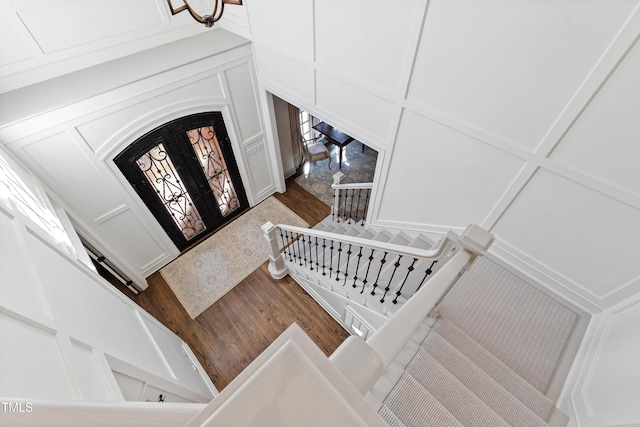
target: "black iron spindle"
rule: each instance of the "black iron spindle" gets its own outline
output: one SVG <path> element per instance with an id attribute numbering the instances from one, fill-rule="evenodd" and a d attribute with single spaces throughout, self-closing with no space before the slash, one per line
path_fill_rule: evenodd
<path id="1" fill-rule="evenodd" d="M 418 289 L 419 290 L 426 280 L 428 276 L 432 273 L 432 270 L 434 266 L 437 262 L 437 260 L 434 260 L 429 267 L 425 272 L 425 274 L 416 290 L 416 293 Z"/>
<path id="2" fill-rule="evenodd" d="M 334 242 L 335 241 L 331 240 L 330 249 L 330 254 L 329 273 L 329 278 L 331 278 L 332 272 L 332 262 L 333 256 Z"/>
<path id="3" fill-rule="evenodd" d="M 336 276 L 335 280 L 338 281 L 339 279 L 340 261 L 342 250 L 342 242 L 339 242 L 339 245 L 337 251 L 338 251 L 338 255 L 336 267 Z"/>
<path id="4" fill-rule="evenodd" d="M 362 189 L 358 189 L 357 203 L 356 206 L 356 217 L 355 221 L 356 223 L 359 219 L 357 218 L 364 219 L 359 217 L 360 209 L 360 204 Z"/>
<path id="5" fill-rule="evenodd" d="M 318 238 L 319 237 L 315 236 L 315 248 L 316 266 L 316 271 L 319 271 L 318 250 Z"/>
<path id="6" fill-rule="evenodd" d="M 299 235 L 296 235 L 295 238 L 295 243 L 297 244 L 298 256 L 298 261 L 300 266 L 302 266 L 303 265 L 302 260 L 302 252 L 300 249 L 300 239 Z M 295 248 L 294 251 L 295 253 Z"/>
<path id="7" fill-rule="evenodd" d="M 391 284 L 397 270 L 401 263 L 402 255 L 399 255 L 399 256 L 397 260 L 394 264 L 394 269 L 384 290 L 384 293 L 380 301 L 382 303 L 386 302 L 385 301 L 386 296 L 390 289 Z"/>
<path id="8" fill-rule="evenodd" d="M 368 258 L 368 262 L 365 274 L 364 276 L 362 288 L 360 293 L 362 294 L 364 292 L 368 279 L 368 274 L 374 257 L 373 255 L 375 250 L 371 248 L 371 252 Z"/>
<path id="9" fill-rule="evenodd" d="M 333 203 L 334 203 L 332 211 L 332 221 L 336 221 L 336 217 L 335 219 L 336 214 L 336 210 L 337 210 L 339 206 L 338 201 L 338 195 L 337 195 L 339 191 L 338 189 L 334 189 L 333 192 Z"/>
<path id="10" fill-rule="evenodd" d="M 313 243 L 312 240 L 312 236 L 307 235 L 307 240 L 308 250 L 305 252 L 309 254 L 308 255 L 310 270 L 312 271 L 314 270 L 313 265 L 313 252 L 312 247 Z"/>
<path id="11" fill-rule="evenodd" d="M 404 278 L 403 281 L 400 286 L 396 292 L 396 296 L 395 297 L 392 301 L 393 304 L 397 304 L 398 300 L 398 298 L 401 294 L 403 288 L 409 276 L 414 269 L 414 266 L 417 261 L 417 258 L 413 258 L 412 264 L 407 268 L 407 273 Z"/>
<path id="12" fill-rule="evenodd" d="M 385 251 L 382 259 L 380 262 L 380 266 L 376 279 L 372 288 L 371 295 L 375 295 L 375 290 L 378 285 L 378 281 L 382 270 L 386 261 L 386 257 L 388 253 L 388 252 Z"/>
<path id="13" fill-rule="evenodd" d="M 355 194 L 355 189 L 352 189 L 351 191 L 351 195 L 349 211 L 349 222 L 347 223 L 351 224 L 351 222 L 353 215 L 353 206 Z"/>
<path id="14" fill-rule="evenodd" d="M 358 253 L 357 256 L 357 262 L 356 267 L 354 273 L 354 277 L 352 287 L 355 288 L 357 287 L 357 283 L 356 285 L 357 280 L 357 276 L 361 259 L 363 255 L 362 254 L 363 248 L 361 245 Z"/>
<path id="15" fill-rule="evenodd" d="M 306 235 L 304 234 L 302 234 L 302 238 L 301 240 L 302 242 L 301 247 L 302 245 L 302 250 L 301 254 L 304 260 L 304 265 L 306 268 L 307 264 L 307 255 L 305 247 L 306 241 L 305 239 Z"/>
<path id="16" fill-rule="evenodd" d="M 326 275 L 325 268 L 326 264 L 325 260 L 326 252 L 326 240 L 327 239 L 323 238 L 322 251 L 322 275 L 324 276 Z"/>
<path id="17" fill-rule="evenodd" d="M 280 227 L 279 229 L 280 233 L 279 233 L 282 244 L 280 248 L 284 251 L 286 250 L 286 246 L 285 244 L 283 231 Z"/>
<path id="18" fill-rule="evenodd" d="M 288 231 L 285 230 L 286 244 L 286 253 L 289 257 L 289 261 L 292 262 L 293 262 L 293 256 L 291 246 L 291 239 Z"/>
<path id="19" fill-rule="evenodd" d="M 352 244 L 349 244 L 349 246 L 347 252 L 347 259 L 346 266 L 344 272 L 344 281 L 343 286 L 345 286 L 347 281 L 349 268 L 350 258 L 350 257 L 352 253 L 351 248 L 352 250 Z"/>

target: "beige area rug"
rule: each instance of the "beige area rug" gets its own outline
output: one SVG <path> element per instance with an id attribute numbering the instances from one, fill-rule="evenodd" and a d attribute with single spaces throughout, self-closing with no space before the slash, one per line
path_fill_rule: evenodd
<path id="1" fill-rule="evenodd" d="M 190 316 L 194 319 L 256 269 L 268 259 L 268 248 L 260 227 L 269 220 L 274 224 L 280 223 L 299 226 L 308 227 L 308 224 L 274 197 L 269 197 L 213 235 L 160 270 L 160 272 Z"/>

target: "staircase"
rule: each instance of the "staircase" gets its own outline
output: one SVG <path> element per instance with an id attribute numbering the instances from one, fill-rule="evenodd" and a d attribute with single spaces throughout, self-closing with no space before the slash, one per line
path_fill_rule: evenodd
<path id="1" fill-rule="evenodd" d="M 263 229 L 272 249 L 270 269 L 274 276 L 289 274 L 346 329 L 366 343 L 351 337 L 331 356 L 332 362 L 362 394 L 369 404 L 389 426 L 565 426 L 568 420 L 545 395 L 554 379 L 555 371 L 577 319 L 577 315 L 483 256 L 494 237 L 478 227 L 470 226 L 461 237 L 450 232 L 437 243 L 424 236 L 367 227 L 365 221 L 372 183 L 343 184 L 344 177 L 339 173 L 334 176 L 334 205 L 330 216 L 310 230 L 267 223 Z"/>
<path id="2" fill-rule="evenodd" d="M 486 341 L 489 334 L 480 334 L 467 324 L 463 314 L 477 301 L 483 301 L 483 287 L 475 288 L 464 304 L 459 297 L 420 296 L 430 302 L 415 304 L 409 311 L 423 310 L 423 314 L 398 350 L 389 350 L 388 342 L 394 340 L 399 330 L 395 316 L 417 291 L 429 285 L 429 279 L 466 245 L 449 234 L 437 244 L 424 235 L 410 236 L 403 232 L 367 229 L 362 222 L 336 222 L 331 216 L 308 232 L 292 228 L 281 228 L 281 245 L 285 267 L 292 276 L 351 333 L 365 340 L 383 359 L 384 369 L 364 394 L 366 400 L 389 426 L 525 426 L 566 425 L 567 419 L 544 394 L 576 320 L 576 315 L 549 298 L 526 294 L 526 311 L 517 297 L 511 304 L 508 296 L 498 303 L 488 303 L 477 310 L 494 319 L 487 322 L 485 328 L 502 332 L 511 323 L 526 328 L 529 323 L 535 329 L 523 332 L 519 339 L 526 342 L 507 356 L 492 347 L 490 352 L 467 333 Z M 468 270 L 468 262 L 459 262 L 460 269 L 451 266 L 451 285 L 439 285 L 444 296 L 453 285 L 452 295 L 459 286 L 484 280 L 483 271 L 497 267 L 482 257 Z M 505 272 L 499 272 L 507 283 L 499 288 L 530 286 Z M 342 370 L 347 377 L 357 378 L 360 374 L 351 372 L 361 368 L 351 366 Z M 540 329 L 553 328 L 554 339 L 548 339 Z M 518 316 L 525 311 L 521 320 L 510 320 L 511 314 Z M 562 319 L 546 326 L 545 319 Z M 477 317 L 476 323 L 485 322 Z"/>

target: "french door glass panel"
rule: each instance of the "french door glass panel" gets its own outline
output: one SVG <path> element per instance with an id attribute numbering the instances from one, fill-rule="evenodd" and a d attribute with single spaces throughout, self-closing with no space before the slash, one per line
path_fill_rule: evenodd
<path id="1" fill-rule="evenodd" d="M 206 179 L 216 201 L 221 215 L 226 217 L 240 207 L 239 200 L 225 161 L 221 154 L 220 146 L 212 125 L 187 131 L 187 134 Z"/>
<path id="2" fill-rule="evenodd" d="M 174 165 L 163 144 L 160 143 L 138 158 L 136 163 L 161 201 L 164 207 L 182 233 L 186 240 L 190 240 L 207 229 L 200 214 L 194 205 L 191 197 L 179 176 Z"/>

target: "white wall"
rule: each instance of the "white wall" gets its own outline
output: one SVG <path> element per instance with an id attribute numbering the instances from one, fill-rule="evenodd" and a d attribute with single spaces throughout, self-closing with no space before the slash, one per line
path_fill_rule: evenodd
<path id="1" fill-rule="evenodd" d="M 640 195 L 638 166 L 640 129 L 636 115 L 639 109 L 640 19 L 638 0 L 610 2 L 605 0 L 545 2 L 533 1 L 405 0 L 392 3 L 360 0 L 338 1 L 246 0 L 260 87 L 334 124 L 381 152 L 372 224 L 417 230 L 434 234 L 476 223 L 496 234 L 492 253 L 540 283 L 543 290 L 590 314 L 607 313 L 640 293 Z M 615 327 L 592 337 L 602 349 L 598 358 L 579 358 L 599 388 L 586 393 L 597 402 L 587 410 L 578 406 L 574 416 L 583 425 L 613 425 L 612 413 L 629 409 L 640 423 L 633 399 L 640 390 L 640 366 L 630 361 L 640 360 L 640 351 L 622 331 L 634 329 L 637 322 L 632 314 L 614 315 Z M 628 392 L 618 403 L 604 402 L 605 396 L 618 396 L 618 384 Z M 627 378 L 612 368 L 623 365 Z"/>
<path id="2" fill-rule="evenodd" d="M 250 204 L 254 204 L 276 191 L 271 155 L 265 148 L 262 114 L 256 90 L 255 73 L 248 40 L 219 29 L 137 54 L 1 95 L 0 141 L 46 183 L 58 196 L 69 212 L 78 230 L 142 288 L 146 288 L 145 278 L 178 255 L 178 251 L 113 163 L 113 158 L 139 137 L 172 119 L 202 111 L 222 111 Z"/>
<path id="3" fill-rule="evenodd" d="M 172 17 L 165 0 L 114 0 L 106 3 L 95 0 L 23 0 L 21 1 L 3 1 L 0 10 L 0 38 L 5 41 L 0 48 L 0 94 L 72 72 L 187 37 L 208 31 L 203 25 L 193 25 L 193 20 L 186 11 Z"/>
<path id="4" fill-rule="evenodd" d="M 51 212 L 51 205 L 44 188 L 37 179 L 6 153 L 4 149 L 0 149 L 0 233 L 2 240 L 0 247 L 0 339 L 2 346 L 0 353 L 0 396 L 8 398 L 104 401 L 123 401 L 124 397 L 111 370 L 116 369 L 153 387 L 188 401 L 207 402 L 217 393 L 202 368 L 183 341 L 118 291 L 84 264 L 70 243 L 69 234 L 74 232 L 60 227 L 64 220 Z"/>

